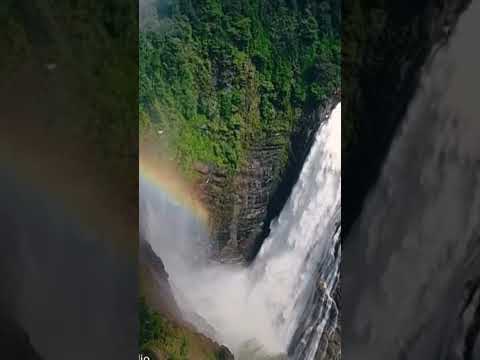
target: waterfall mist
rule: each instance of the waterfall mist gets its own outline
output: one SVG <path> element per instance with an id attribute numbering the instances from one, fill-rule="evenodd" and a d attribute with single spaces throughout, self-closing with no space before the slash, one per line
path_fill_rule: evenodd
<path id="1" fill-rule="evenodd" d="M 334 307 L 333 294 L 337 281 L 340 252 L 335 250 L 339 237 L 341 174 L 341 128 L 340 119 L 341 107 L 339 103 L 328 119 L 324 120 L 320 126 L 314 143 L 297 182 L 287 203 L 278 218 L 271 224 L 271 233 L 262 246 L 255 260 L 248 267 L 215 263 L 208 259 L 208 232 L 202 221 L 193 216 L 192 212 L 144 179 L 140 179 L 141 223 L 142 231 L 154 250 L 164 261 L 176 299 L 186 318 L 204 333 L 225 344 L 241 359 L 250 359 L 282 354 L 290 359 L 313 359 L 318 349 L 320 339 L 325 331 L 331 331 L 330 312 Z"/>

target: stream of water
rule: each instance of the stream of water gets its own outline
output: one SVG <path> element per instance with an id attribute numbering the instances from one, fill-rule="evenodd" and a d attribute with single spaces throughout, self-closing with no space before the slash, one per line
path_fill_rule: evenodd
<path id="1" fill-rule="evenodd" d="M 341 105 L 338 104 L 329 118 L 324 120 L 317 131 L 316 138 L 291 195 L 280 215 L 271 225 L 271 233 L 264 242 L 256 258 L 249 267 L 219 264 L 208 261 L 206 251 L 208 240 L 207 232 L 200 221 L 166 194 L 140 179 L 140 196 L 142 204 L 141 218 L 146 237 L 155 251 L 163 260 L 170 277 L 175 297 L 186 318 L 193 323 L 203 332 L 228 346 L 235 354 L 237 359 L 258 359 L 270 356 L 279 356 L 294 360 L 311 360 L 317 355 L 322 337 L 335 329 L 337 309 L 333 296 L 339 275 L 340 249 L 338 245 L 340 228 L 341 206 Z"/>

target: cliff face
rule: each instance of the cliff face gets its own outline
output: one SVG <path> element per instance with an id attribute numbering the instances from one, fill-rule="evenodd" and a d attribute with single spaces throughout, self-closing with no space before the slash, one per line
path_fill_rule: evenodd
<path id="1" fill-rule="evenodd" d="M 175 301 L 169 281 L 169 277 L 162 261 L 154 252 L 150 244 L 141 238 L 139 246 L 139 263 L 140 267 L 139 271 L 140 281 L 140 287 L 149 304 L 155 309 L 170 319 L 175 319 L 182 320 L 181 313 Z"/>
<path id="2" fill-rule="evenodd" d="M 299 121 L 295 129 L 290 135 L 279 132 L 274 132 L 254 144 L 250 149 L 247 160 L 236 176 L 232 178 L 214 168 L 199 164 L 195 168 L 200 176 L 198 187 L 212 215 L 213 255 L 225 262 L 248 262 L 254 258 L 265 238 L 269 234 L 271 221 L 278 216 L 289 196 L 297 180 L 305 159 L 308 154 L 317 130 L 320 125 L 328 116 L 340 99 L 339 92 L 328 100 L 325 105 L 306 111 Z M 287 139 L 289 152 L 285 161 L 285 139 Z"/>
<path id="3" fill-rule="evenodd" d="M 330 331 L 326 331 L 321 338 L 317 352 L 315 356 L 315 360 L 338 360 L 342 359 L 342 354 L 341 317 L 341 311 L 340 307 L 341 303 L 341 286 L 340 281 L 336 286 L 334 297 L 335 305 L 331 311 L 328 321 L 329 321 Z"/>
<path id="4" fill-rule="evenodd" d="M 254 248 L 263 230 L 267 214 L 268 205 L 274 191 L 278 187 L 281 156 L 283 146 L 277 143 L 278 136 L 274 136 L 251 148 L 249 158 L 244 166 L 234 178 L 230 177 L 214 168 L 210 168 L 206 171 L 202 171 L 201 181 L 199 185 L 204 201 L 207 205 L 211 215 L 211 224 L 213 244 L 213 256 L 227 262 L 242 262 L 251 258 L 254 254 Z"/>
<path id="5" fill-rule="evenodd" d="M 169 276 L 165 269 L 162 261 L 155 253 L 149 243 L 141 238 L 139 249 L 139 265 L 140 285 L 142 297 L 140 309 L 140 353 L 148 356 L 152 359 L 158 360 L 175 358 L 205 360 L 217 359 L 222 360 L 233 360 L 233 356 L 228 348 L 218 344 L 198 331 L 193 325 L 184 320 L 182 313 L 176 303 L 169 280 Z"/>
<path id="6" fill-rule="evenodd" d="M 250 2 L 218 0 L 195 2 L 187 0 L 178 0 L 163 6 L 154 1 L 145 1 L 141 7 L 140 66 L 140 127 L 142 138 L 163 143 L 170 158 L 175 159 L 188 178 L 195 180 L 211 214 L 213 239 L 212 250 L 215 257 L 227 262 L 248 262 L 254 257 L 269 229 L 270 221 L 279 213 L 295 181 L 316 129 L 324 115 L 332 106 L 332 98 L 340 85 L 340 2 L 336 0 L 316 1 L 254 0 Z"/>

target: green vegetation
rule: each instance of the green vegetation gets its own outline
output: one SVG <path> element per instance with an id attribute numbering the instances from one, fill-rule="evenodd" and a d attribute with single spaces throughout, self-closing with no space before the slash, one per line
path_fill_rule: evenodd
<path id="1" fill-rule="evenodd" d="M 156 348 L 162 353 L 166 355 L 168 360 L 187 360 L 188 350 L 187 338 L 183 335 L 179 329 L 175 327 L 172 323 L 158 313 L 150 309 L 142 298 L 139 305 L 139 326 L 140 330 L 139 337 L 139 347 L 141 352 L 151 351 L 152 348 Z"/>
<path id="2" fill-rule="evenodd" d="M 151 355 L 153 359 L 160 355 L 160 359 L 175 360 L 188 360 L 192 359 L 203 360 L 221 360 L 225 358 L 225 352 L 216 344 L 209 339 L 201 335 L 190 329 L 185 325 L 180 325 L 170 320 L 148 306 L 142 297 L 139 302 L 139 349 L 140 353 Z"/>
<path id="3" fill-rule="evenodd" d="M 140 36 L 139 100 L 140 130 L 143 139 L 158 137 L 168 139 L 167 148 L 187 173 L 196 161 L 209 163 L 233 173 L 241 166 L 251 145 L 274 133 L 282 133 L 287 147 L 288 137 L 305 108 L 320 105 L 340 86 L 340 2 L 336 0 L 322 1 L 305 0 L 296 2 L 265 0 L 176 0 L 152 7 L 156 20 L 143 30 Z"/>
<path id="4" fill-rule="evenodd" d="M 272 137 L 288 152 L 290 137 L 304 113 L 326 102 L 340 88 L 340 0 L 173 0 L 151 1 L 141 10 L 141 32 L 139 42 L 139 127 L 141 143 L 153 144 L 157 152 L 174 159 L 188 177 L 193 175 L 192 167 L 198 162 L 216 166 L 231 176 L 235 175 L 247 159 L 249 149 L 254 145 L 262 145 Z M 219 359 L 218 347 L 184 326 L 179 326 L 140 304 L 141 349 L 160 352 L 174 358 L 184 356 L 183 348 L 191 359 Z"/>

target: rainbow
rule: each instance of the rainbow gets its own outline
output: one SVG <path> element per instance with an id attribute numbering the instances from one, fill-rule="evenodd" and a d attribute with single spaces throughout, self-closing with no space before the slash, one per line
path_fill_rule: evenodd
<path id="1" fill-rule="evenodd" d="M 151 157 L 141 152 L 139 163 L 139 177 L 168 196 L 171 200 L 185 208 L 189 209 L 191 213 L 206 224 L 208 220 L 208 213 L 199 198 L 197 193 L 192 186 L 181 176 L 176 168 L 171 162 L 163 161 L 157 158 Z"/>

